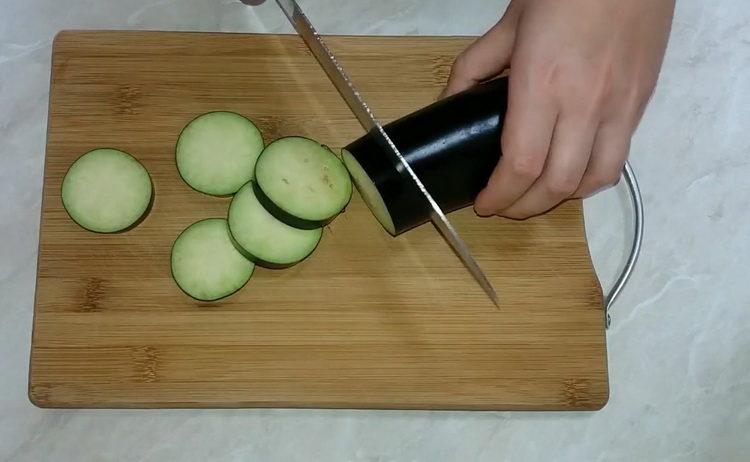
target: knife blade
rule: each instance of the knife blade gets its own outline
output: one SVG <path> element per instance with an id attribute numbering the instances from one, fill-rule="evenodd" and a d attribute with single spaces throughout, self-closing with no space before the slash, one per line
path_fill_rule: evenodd
<path id="1" fill-rule="evenodd" d="M 495 305 L 499 307 L 499 299 L 494 288 L 465 243 L 434 199 L 391 139 L 342 67 L 295 0 L 275 0 L 312 53 L 362 126 L 381 144 L 385 151 L 394 157 L 395 164 L 403 169 L 415 184 L 429 206 L 431 221 L 447 241 L 478 283 Z"/>

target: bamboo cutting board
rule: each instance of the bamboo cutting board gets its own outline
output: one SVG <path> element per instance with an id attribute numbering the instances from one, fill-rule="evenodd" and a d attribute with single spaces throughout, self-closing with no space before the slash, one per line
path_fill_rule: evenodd
<path id="1" fill-rule="evenodd" d="M 589 258 L 580 202 L 570 202 L 547 215 L 523 222 L 477 218 L 469 208 L 450 215 L 500 293 L 503 308 L 497 311 L 430 224 L 395 238 L 386 235 L 355 193 L 349 209 L 327 228 L 316 254 L 296 267 L 284 271 L 259 269 L 243 291 L 216 303 L 197 302 L 184 295 L 170 278 L 170 245 L 181 230 L 200 218 L 225 216 L 229 200 L 208 197 L 194 191 L 181 181 L 173 162 L 174 145 L 181 128 L 197 114 L 213 110 L 234 110 L 257 121 L 267 141 L 284 135 L 302 134 L 334 147 L 345 145 L 364 132 L 297 36 L 145 32 L 63 32 L 54 40 L 48 134 L 29 392 L 31 401 L 41 407 L 276 407 L 458 409 L 598 409 L 608 401 L 608 384 L 601 290 Z M 440 93 L 454 56 L 469 43 L 469 38 L 331 37 L 330 44 L 381 118 L 388 121 L 428 104 Z M 65 215 L 59 194 L 62 177 L 72 161 L 91 148 L 113 146 L 135 155 L 152 174 L 156 197 L 150 216 L 135 229 L 118 235 L 99 235 L 82 230 Z"/>

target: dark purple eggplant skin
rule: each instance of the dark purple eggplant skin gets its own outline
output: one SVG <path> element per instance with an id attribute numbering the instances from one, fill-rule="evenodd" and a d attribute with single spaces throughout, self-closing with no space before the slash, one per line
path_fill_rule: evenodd
<path id="1" fill-rule="evenodd" d="M 501 155 L 500 137 L 507 107 L 508 77 L 502 77 L 478 85 L 468 90 L 438 101 L 392 122 L 383 127 L 437 203 L 447 213 L 472 205 L 477 195 L 485 186 Z M 354 156 L 376 185 L 392 217 L 397 235 L 430 221 L 430 208 L 403 167 L 388 154 L 377 139 L 368 133 L 344 148 Z"/>

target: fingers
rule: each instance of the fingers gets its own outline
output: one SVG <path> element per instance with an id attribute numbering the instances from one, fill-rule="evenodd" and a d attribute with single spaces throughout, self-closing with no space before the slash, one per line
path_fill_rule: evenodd
<path id="1" fill-rule="evenodd" d="M 583 178 L 575 194 L 576 197 L 588 197 L 602 190 L 617 184 L 621 176 L 622 170 L 629 154 L 632 131 L 627 123 L 614 121 L 602 124 L 596 136 L 590 161 Z"/>
<path id="2" fill-rule="evenodd" d="M 543 213 L 553 208 L 563 201 L 570 198 L 578 189 L 587 168 L 592 151 L 598 125 L 596 121 L 570 113 L 561 114 L 555 127 L 551 145 L 544 169 L 539 177 L 523 196 L 506 209 L 499 212 L 499 214 L 511 218 L 521 219 Z"/>
<path id="3" fill-rule="evenodd" d="M 484 216 L 492 215 L 510 206 L 526 192 L 542 174 L 549 149 L 557 116 L 557 110 L 550 98 L 516 75 L 511 74 L 509 83 L 510 87 L 507 112 L 501 139 L 502 155 L 485 188 L 476 198 L 474 207 L 477 214 Z"/>
<path id="4" fill-rule="evenodd" d="M 487 32 L 461 53 L 454 62 L 446 87 L 440 97 L 446 97 L 465 90 L 483 81 L 498 75 L 508 67 L 515 39 L 516 11 L 517 9 L 512 2 L 504 16 Z"/>

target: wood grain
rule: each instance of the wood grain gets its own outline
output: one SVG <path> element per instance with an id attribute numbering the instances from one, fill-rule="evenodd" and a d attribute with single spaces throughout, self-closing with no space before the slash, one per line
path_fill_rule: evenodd
<path id="1" fill-rule="evenodd" d="M 171 243 L 182 229 L 201 218 L 226 215 L 228 201 L 198 194 L 181 181 L 173 163 L 174 144 L 181 128 L 197 114 L 212 110 L 234 110 L 257 121 L 267 140 L 294 134 L 309 136 L 331 146 L 343 146 L 363 131 L 300 40 L 294 36 L 142 32 L 69 32 L 62 33 L 55 39 L 29 393 L 31 401 L 43 407 L 276 407 L 454 409 L 598 409 L 607 402 L 608 386 L 601 290 L 588 255 L 580 202 L 570 202 L 547 215 L 523 222 L 477 218 L 469 208 L 450 215 L 500 293 L 503 309 L 496 310 L 434 229 L 428 224 L 393 239 L 382 230 L 356 194 L 346 212 L 327 228 L 317 253 L 296 267 L 281 271 L 259 269 L 248 285 L 235 295 L 215 303 L 196 302 L 183 294 L 170 278 L 169 258 Z M 446 79 L 453 56 L 469 43 L 470 38 L 330 37 L 330 44 L 381 118 L 388 121 L 434 101 Z M 100 235 L 81 230 L 65 215 L 58 191 L 69 164 L 87 150 L 106 145 L 134 154 L 152 174 L 156 196 L 152 211 L 143 224 L 124 234 Z"/>

